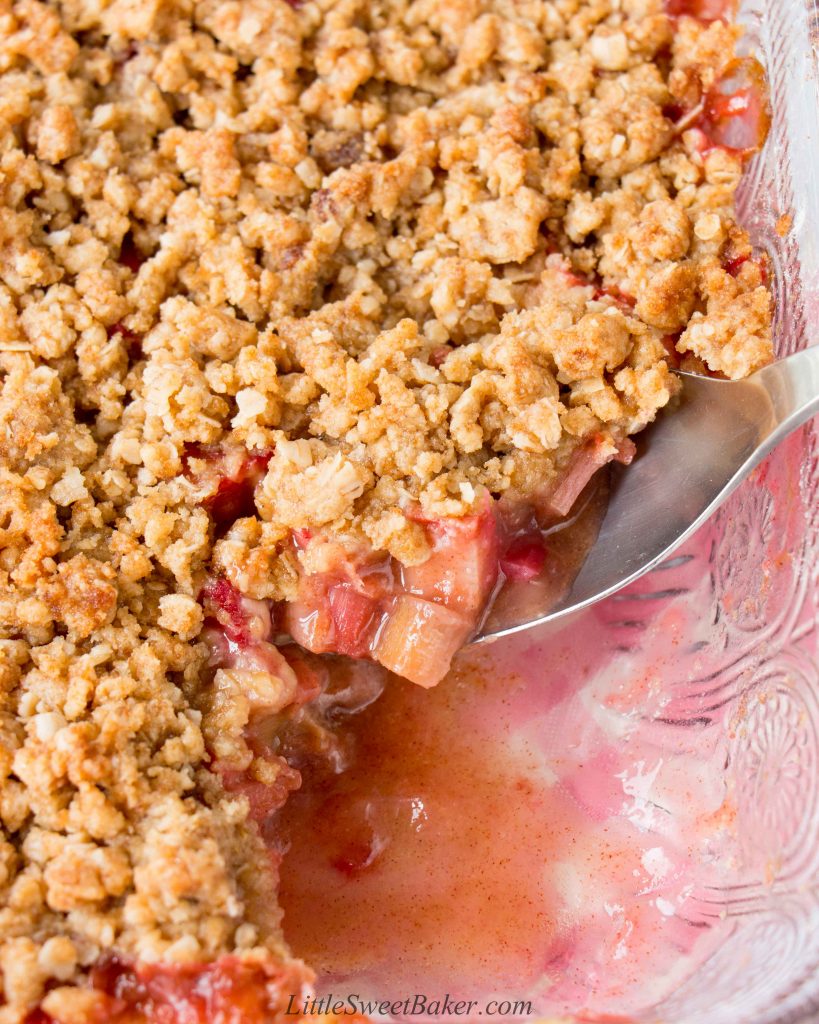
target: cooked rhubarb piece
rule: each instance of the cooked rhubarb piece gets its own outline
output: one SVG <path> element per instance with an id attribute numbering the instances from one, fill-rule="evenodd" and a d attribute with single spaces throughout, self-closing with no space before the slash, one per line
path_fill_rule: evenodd
<path id="1" fill-rule="evenodd" d="M 359 560 L 349 557 L 340 550 L 335 571 L 305 575 L 301 578 L 299 598 L 285 606 L 283 617 L 285 626 L 295 641 L 312 652 L 345 654 L 354 657 L 365 657 L 383 612 L 383 602 L 393 591 L 393 569 L 389 559 L 375 556 L 369 552 L 361 552 Z M 296 538 L 297 546 L 306 547 L 311 541 L 311 537 Z M 323 538 L 316 537 L 316 544 L 325 544 Z"/>
<path id="2" fill-rule="evenodd" d="M 706 23 L 719 20 L 728 21 L 734 16 L 737 4 L 735 0 L 666 0 L 666 10 L 671 17 L 689 16 Z"/>
<path id="3" fill-rule="evenodd" d="M 629 313 L 634 309 L 636 302 L 634 297 L 623 292 L 619 288 L 612 286 L 595 285 L 593 296 L 596 300 L 607 298 L 614 300 L 624 312 Z"/>
<path id="4" fill-rule="evenodd" d="M 288 703 L 295 697 L 298 685 L 295 674 L 276 646 L 271 642 L 260 640 L 233 639 L 223 627 L 214 628 L 213 624 L 207 623 L 200 636 L 211 648 L 210 665 L 229 670 L 235 674 L 240 673 L 254 704 L 263 707 Z M 270 689 L 274 685 L 270 680 L 275 680 L 275 691 Z"/>
<path id="5" fill-rule="evenodd" d="M 301 777 L 298 771 L 289 766 L 285 761 L 268 750 L 262 750 L 248 770 L 228 769 L 215 760 L 213 768 L 219 775 L 226 790 L 246 798 L 249 805 L 251 819 L 260 825 L 264 824 L 271 816 L 284 805 L 289 794 L 300 787 Z"/>
<path id="6" fill-rule="evenodd" d="M 338 653 L 344 653 L 354 657 L 361 656 L 366 648 L 362 644 L 362 639 L 367 636 L 378 614 L 378 603 L 366 594 L 361 592 L 350 582 L 342 582 L 330 588 L 328 596 L 330 613 L 338 645 Z"/>
<path id="7" fill-rule="evenodd" d="M 475 622 L 441 604 L 404 594 L 396 598 L 385 619 L 373 652 L 376 659 L 392 671 L 422 686 L 432 686 L 439 682 L 448 671 L 452 658 L 468 639 L 475 627 Z"/>
<path id="8" fill-rule="evenodd" d="M 257 601 L 245 596 L 227 580 L 223 578 L 214 578 L 207 581 L 201 592 L 200 597 L 207 616 L 215 619 L 222 628 L 228 641 L 240 647 L 246 647 L 255 642 L 270 639 L 272 628 L 269 606 L 264 601 Z"/>
<path id="9" fill-rule="evenodd" d="M 298 599 L 285 605 L 284 623 L 295 641 L 314 653 L 333 653 L 372 659 L 422 685 L 433 685 L 444 676 L 455 653 L 477 629 L 493 593 L 499 574 L 498 527 L 492 501 L 487 496 L 481 512 L 460 518 L 429 520 L 416 511 L 412 518 L 423 524 L 431 549 L 429 557 L 418 566 L 403 567 L 392 559 L 363 554 L 359 566 L 341 553 L 335 571 L 303 575 Z M 296 537 L 297 547 L 325 543 L 321 537 Z"/>
<path id="10" fill-rule="evenodd" d="M 403 568 L 401 575 L 402 587 L 408 592 L 442 604 L 466 617 L 476 627 L 496 584 L 498 575 L 498 528 L 493 504 L 487 495 L 482 508 L 477 514 L 458 518 L 430 520 L 422 516 L 414 517 L 424 524 L 432 548 L 430 557 L 419 565 Z"/>
<path id="11" fill-rule="evenodd" d="M 225 579 L 208 580 L 199 596 L 207 618 L 200 637 L 210 649 L 209 664 L 215 671 L 211 684 L 211 701 L 214 706 L 240 700 L 247 709 L 245 739 L 253 757 L 250 763 L 238 768 L 222 762 L 217 751 L 211 763 L 212 770 L 218 773 L 226 790 L 247 798 L 251 818 L 261 825 L 284 804 L 288 794 L 300 784 L 300 775 L 267 746 L 271 725 L 285 708 L 312 698 L 318 691 L 312 676 L 301 663 L 293 668 L 282 651 L 270 641 L 272 628 L 269 604 L 245 597 Z"/>
<path id="12" fill-rule="evenodd" d="M 594 301 L 613 300 L 623 312 L 630 313 L 634 308 L 636 301 L 634 297 L 624 292 L 615 285 L 605 285 L 601 276 L 594 274 L 590 275 L 582 273 L 572 266 L 565 258 L 561 258 L 561 262 L 557 268 L 557 276 L 571 288 L 582 287 L 592 289 L 591 296 Z"/>
<path id="13" fill-rule="evenodd" d="M 295 970 L 290 971 L 271 959 L 254 958 L 245 960 L 230 955 L 212 963 L 182 965 L 146 964 L 132 965 L 111 954 L 92 968 L 89 978 L 90 988 L 89 1016 L 85 1024 L 270 1024 L 284 1018 L 285 1010 L 301 1004 L 303 980 Z M 28 1015 L 24 1024 L 61 1024 L 63 1019 L 39 1008 Z"/>
<path id="14" fill-rule="evenodd" d="M 729 149 L 743 155 L 749 155 L 760 149 L 766 139 L 770 125 L 771 116 L 767 85 L 764 69 L 755 58 L 747 57 L 731 61 L 705 96 L 702 115 L 699 124 L 701 129 L 711 144 Z"/>
<path id="15" fill-rule="evenodd" d="M 243 595 L 225 579 L 217 578 L 206 582 L 200 596 L 206 615 L 202 637 L 211 649 L 210 663 L 213 667 L 229 671 L 234 679 L 240 681 L 253 713 L 275 714 L 295 699 L 299 688 L 297 676 L 277 646 L 271 642 L 272 630 L 270 608 L 267 602 L 253 600 Z"/>
<path id="16" fill-rule="evenodd" d="M 513 538 L 505 549 L 499 561 L 500 568 L 507 580 L 516 581 L 528 581 L 536 578 L 543 570 L 547 555 L 547 549 L 542 534 L 537 531 L 533 530 Z"/>
<path id="17" fill-rule="evenodd" d="M 541 504 L 542 511 L 550 515 L 565 517 L 570 513 L 577 499 L 596 472 L 611 461 L 616 461 L 627 465 L 632 461 L 636 451 L 634 443 L 627 439 L 616 444 L 609 438 L 596 435 L 576 449 L 570 459 L 566 472 L 555 488 L 545 498 Z"/>
<path id="18" fill-rule="evenodd" d="M 144 254 L 137 246 L 132 235 L 129 231 L 124 237 L 120 249 L 119 262 L 133 273 L 136 274 L 146 258 Z"/>
<path id="19" fill-rule="evenodd" d="M 238 446 L 223 446 L 188 444 L 185 449 L 183 460 L 187 476 L 205 491 L 201 502 L 218 525 L 228 525 L 237 519 L 255 514 L 254 492 L 272 456 L 272 452 L 253 452 Z"/>

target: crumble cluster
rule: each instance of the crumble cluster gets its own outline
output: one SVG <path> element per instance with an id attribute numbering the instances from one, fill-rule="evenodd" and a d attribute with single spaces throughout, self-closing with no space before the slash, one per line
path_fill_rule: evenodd
<path id="1" fill-rule="evenodd" d="M 706 153 L 663 112 L 696 101 L 733 55 L 736 28 L 667 17 L 659 0 L 319 0 L 290 5 L 284 0 L 3 0 L 0 21 L 0 918 L 1 1023 L 16 1024 L 37 1003 L 66 1024 L 85 1019 L 95 996 L 82 986 L 90 965 L 109 949 L 139 961 L 201 962 L 227 953 L 287 959 L 270 892 L 276 881 L 244 797 L 228 794 L 207 762 L 216 728 L 203 684 L 202 612 L 196 599 L 206 572 L 221 572 L 252 598 L 287 598 L 296 584 L 289 531 L 313 526 L 417 564 L 427 555 L 425 533 L 402 510 L 416 503 L 430 516 L 466 514 L 482 491 L 530 495 L 557 479 L 577 445 L 594 432 L 618 441 L 646 425 L 677 390 L 667 362 L 668 338 L 692 365 L 740 377 L 770 357 L 770 297 L 732 213 L 742 159 L 719 147 Z M 256 495 L 257 515 L 241 518 L 218 540 L 206 505 L 210 476 L 197 472 L 202 445 L 273 453 Z M 219 740 L 234 766 L 254 767 L 239 714 Z"/>

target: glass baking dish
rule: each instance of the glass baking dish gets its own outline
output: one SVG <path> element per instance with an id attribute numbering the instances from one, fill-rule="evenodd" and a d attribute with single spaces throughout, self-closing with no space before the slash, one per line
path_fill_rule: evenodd
<path id="1" fill-rule="evenodd" d="M 564 624 L 548 626 L 467 653 L 465 661 L 480 673 L 510 671 L 528 693 L 525 715 L 529 735 L 548 719 L 537 709 L 559 685 L 567 715 L 535 739 L 557 760 L 570 744 L 581 750 L 585 739 L 573 735 L 573 704 L 605 720 L 608 733 L 617 737 L 616 757 L 628 768 L 616 775 L 630 799 L 621 812 L 648 836 L 691 831 L 685 878 L 678 884 L 635 892 L 656 917 L 669 916 L 657 941 L 668 943 L 667 955 L 649 957 L 643 974 L 635 954 L 635 976 L 614 988 L 604 959 L 595 982 L 573 987 L 555 982 L 565 967 L 553 958 L 543 963 L 540 979 L 514 985 L 514 996 L 525 997 L 529 1019 L 629 1020 L 675 1024 L 755 1024 L 819 1020 L 819 591 L 819 425 L 815 421 L 794 435 L 765 462 L 708 524 L 669 560 L 631 587 Z M 819 340 L 819 87 L 817 79 L 819 0 L 745 0 L 739 17 L 747 29 L 740 51 L 757 55 L 768 71 L 774 120 L 766 146 L 748 169 L 739 198 L 739 218 L 770 257 L 774 276 L 777 355 L 785 355 Z M 339 993 L 378 991 L 363 971 L 324 979 L 321 988 Z M 602 910 L 615 922 L 622 907 L 598 897 Z M 600 753 L 589 743 L 580 768 L 596 763 Z M 652 871 L 663 858 L 656 847 L 649 850 Z M 692 838 L 707 816 L 707 840 Z M 538 827 L 532 819 L 519 822 L 522 833 Z M 589 898 L 578 875 L 578 898 Z M 518 1007 L 509 1019 L 527 1019 Z"/>
<path id="2" fill-rule="evenodd" d="M 701 854 L 702 873 L 685 911 L 695 924 L 715 932 L 714 949 L 689 977 L 670 981 L 667 993 L 624 1009 L 636 1019 L 674 1024 L 769 1024 L 819 1020 L 819 424 L 815 419 L 772 455 L 708 525 L 668 563 L 567 628 L 580 641 L 594 624 L 596 643 L 605 646 L 608 677 L 651 674 L 661 679 L 661 696 L 651 701 L 657 750 L 671 759 L 682 750 L 701 752 L 707 778 L 694 780 L 696 786 L 719 786 L 732 813 L 726 827 L 736 844 L 728 860 Z M 749 168 L 738 199 L 739 218 L 772 261 L 776 307 L 775 336 L 778 357 L 819 342 L 819 8 L 816 0 L 744 0 L 739 17 L 746 30 L 741 52 L 754 53 L 767 68 L 774 122 L 766 146 Z"/>
<path id="3" fill-rule="evenodd" d="M 728 876 L 702 896 L 724 930 L 719 947 L 697 971 L 644 1016 L 674 1024 L 762 1024 L 819 1020 L 819 425 L 815 419 L 770 457 L 686 550 L 700 564 L 696 575 L 673 600 L 691 619 L 689 650 L 671 664 L 668 684 L 680 698 L 680 713 L 668 727 L 670 744 L 681 731 L 713 734 L 713 743 L 725 753 L 722 781 L 735 810 L 736 859 Z M 776 306 L 775 337 L 778 357 L 819 342 L 819 80 L 819 4 L 814 0 L 745 0 L 739 14 L 747 32 L 742 49 L 755 53 L 767 68 L 774 120 L 766 147 L 749 168 L 739 199 L 739 218 L 772 260 Z M 655 573 L 648 586 L 673 587 L 673 570 Z M 624 606 L 638 596 L 639 590 L 620 595 Z"/>

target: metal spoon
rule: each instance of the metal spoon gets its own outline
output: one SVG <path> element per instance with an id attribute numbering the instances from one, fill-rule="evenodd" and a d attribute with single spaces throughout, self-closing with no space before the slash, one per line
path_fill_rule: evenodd
<path id="1" fill-rule="evenodd" d="M 569 592 L 558 604 L 534 619 L 493 627 L 490 622 L 474 642 L 490 640 L 552 621 L 588 606 L 628 585 L 667 557 L 713 513 L 775 446 L 819 411 L 819 344 L 764 368 L 742 381 L 727 381 L 681 372 L 684 383 L 680 404 L 643 435 L 638 456 L 630 467 L 613 469 L 610 501 L 600 532 Z"/>

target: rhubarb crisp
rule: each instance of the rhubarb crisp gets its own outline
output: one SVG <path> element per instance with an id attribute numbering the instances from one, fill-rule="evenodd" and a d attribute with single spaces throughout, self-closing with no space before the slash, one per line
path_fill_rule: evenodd
<path id="1" fill-rule="evenodd" d="M 286 950 L 275 900 L 277 858 L 264 843 L 268 822 L 300 780 L 275 738 L 294 716 L 320 734 L 353 657 L 362 665 L 355 704 L 370 701 L 391 671 L 426 686 L 439 681 L 505 581 L 534 582 L 551 564 L 545 535 L 574 513 L 598 468 L 635 457 L 632 439 L 679 391 L 678 367 L 739 378 L 771 359 L 767 262 L 734 220 L 734 195 L 746 160 L 764 141 L 768 118 L 764 78 L 754 58 L 734 56 L 739 32 L 722 0 L 3 0 L 0 27 L 0 863 L 1 1024 L 273 1021 L 310 989 L 312 973 Z"/>

